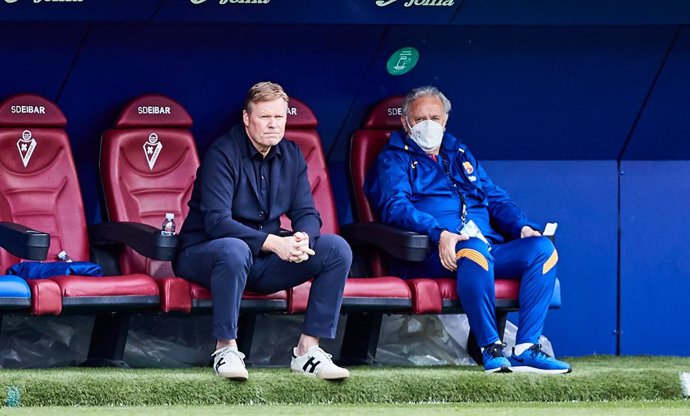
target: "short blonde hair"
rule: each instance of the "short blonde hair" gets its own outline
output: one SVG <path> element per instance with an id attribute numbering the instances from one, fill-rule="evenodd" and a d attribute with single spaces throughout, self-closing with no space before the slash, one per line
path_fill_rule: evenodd
<path id="1" fill-rule="evenodd" d="M 257 83 L 250 88 L 245 99 L 244 108 L 247 112 L 251 112 L 251 105 L 254 103 L 271 101 L 281 97 L 287 104 L 289 100 L 288 96 L 280 85 L 269 81 L 265 81 Z"/>

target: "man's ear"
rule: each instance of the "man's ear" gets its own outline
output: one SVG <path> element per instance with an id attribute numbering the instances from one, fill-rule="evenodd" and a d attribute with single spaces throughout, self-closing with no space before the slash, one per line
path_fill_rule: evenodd
<path id="1" fill-rule="evenodd" d="M 407 116 L 401 115 L 400 119 L 401 123 L 402 126 L 404 130 L 408 135 L 412 132 L 409 131 L 408 123 L 406 117 Z"/>
<path id="2" fill-rule="evenodd" d="M 247 111 L 245 110 L 243 110 L 242 119 L 243 117 L 243 123 L 247 128 L 249 125 L 249 115 Z"/>

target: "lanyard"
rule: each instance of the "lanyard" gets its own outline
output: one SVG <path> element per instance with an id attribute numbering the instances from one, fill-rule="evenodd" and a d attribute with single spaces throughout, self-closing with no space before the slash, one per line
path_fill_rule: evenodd
<path id="1" fill-rule="evenodd" d="M 459 197 L 461 201 L 461 222 L 463 226 L 467 223 L 467 206 L 466 201 L 450 171 L 450 164 L 448 159 L 445 155 L 441 156 L 439 153 L 438 157 L 440 157 L 445 174 L 447 175 L 451 182 L 455 191 Z"/>

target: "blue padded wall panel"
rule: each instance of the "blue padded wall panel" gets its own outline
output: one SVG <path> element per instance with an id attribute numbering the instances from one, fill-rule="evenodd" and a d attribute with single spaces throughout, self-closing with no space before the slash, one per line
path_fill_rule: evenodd
<path id="1" fill-rule="evenodd" d="M 690 29 L 684 27 L 680 32 L 677 40 L 661 73 L 623 157 L 625 159 L 643 160 L 656 159 L 690 159 L 690 111 L 690 33 Z"/>
<path id="2" fill-rule="evenodd" d="M 0 44 L 0 55 L 3 63 L 0 68 L 0 101 L 10 95 L 21 93 L 36 93 L 50 99 L 55 100 L 69 72 L 71 63 L 77 54 L 79 45 L 87 30 L 85 25 L 50 24 L 42 25 L 40 29 L 32 25 L 5 23 L 0 26 L 0 39 L 4 39 Z"/>
<path id="3" fill-rule="evenodd" d="M 637 0 L 633 2 L 622 2 L 618 0 L 533 0 L 526 2 L 506 0 L 465 0 L 453 23 L 458 24 L 521 25 L 631 25 L 690 24 L 690 3 L 684 0 Z"/>
<path id="4" fill-rule="evenodd" d="M 652 354 L 690 356 L 690 335 L 687 322 L 687 307 L 690 296 L 690 257 L 688 253 L 690 238 L 688 231 L 688 207 L 690 203 L 690 161 L 626 161 L 622 162 L 621 193 L 621 349 L 623 354 Z"/>
<path id="5" fill-rule="evenodd" d="M 194 122 L 193 132 L 201 151 L 233 124 L 240 121 L 241 108 L 247 89 L 255 82 L 269 80 L 281 83 L 288 93 L 306 102 L 314 111 L 320 122 L 319 129 L 326 150 L 334 140 L 377 44 L 383 32 L 382 28 L 373 26 L 351 27 L 346 36 L 337 27 L 319 26 L 186 25 L 181 31 L 179 25 L 156 24 L 157 25 L 97 26 L 91 30 L 59 103 L 72 122 L 70 130 L 84 190 L 89 220 L 98 221 L 96 205 L 97 159 L 100 133 L 111 126 L 122 104 L 137 95 L 148 93 L 163 93 L 179 101 L 189 110 Z"/>
<path id="6" fill-rule="evenodd" d="M 558 272 L 562 290 L 562 308 L 548 313 L 544 334 L 552 342 L 557 355 L 616 354 L 616 339 L 613 332 L 616 328 L 617 274 L 617 185 L 615 161 L 486 161 L 482 162 L 493 180 L 509 192 L 511 196 L 533 221 L 543 224 L 549 221 L 558 222 L 556 245 L 559 253 Z"/>
<path id="7" fill-rule="evenodd" d="M 419 85 L 434 84 L 441 88 L 454 104 L 448 127 L 450 131 L 465 138 L 481 159 L 616 159 L 668 46 L 673 39 L 674 27 L 638 27 L 632 28 L 586 27 L 390 27 L 366 77 L 339 138 L 336 155 L 345 154 L 345 145 L 352 131 L 358 127 L 366 108 L 385 96 L 403 93 Z M 420 52 L 419 64 L 411 71 L 399 77 L 386 73 L 386 61 L 392 52 L 404 46 L 415 46 Z"/>

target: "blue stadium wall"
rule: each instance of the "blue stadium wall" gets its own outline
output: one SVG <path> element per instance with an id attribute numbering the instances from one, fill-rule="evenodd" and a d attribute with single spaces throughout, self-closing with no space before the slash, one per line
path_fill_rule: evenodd
<path id="1" fill-rule="evenodd" d="M 684 319 L 690 284 L 690 264 L 687 210 L 690 200 L 690 2 L 675 0 L 618 1 L 402 0 L 84 0 L 78 1 L 0 0 L 0 98 L 17 93 L 39 93 L 57 102 L 67 117 L 89 222 L 100 222 L 97 157 L 101 132 L 111 126 L 122 104 L 141 93 L 163 93 L 183 103 L 194 119 L 193 131 L 201 151 L 239 119 L 242 97 L 249 86 L 259 80 L 274 80 L 314 109 L 332 175 L 341 223 L 352 222 L 345 163 L 348 140 L 372 104 L 381 98 L 402 93 L 420 84 L 436 84 L 454 102 L 448 129 L 463 137 L 498 183 L 503 185 L 536 222 L 558 221 L 559 274 L 563 288 L 563 309 L 551 312 L 545 331 L 560 355 L 609 354 L 651 354 L 690 355 L 690 334 Z M 386 72 L 386 60 L 399 48 L 412 46 L 419 50 L 419 62 L 412 71 L 397 77 Z"/>

